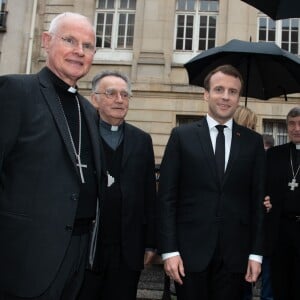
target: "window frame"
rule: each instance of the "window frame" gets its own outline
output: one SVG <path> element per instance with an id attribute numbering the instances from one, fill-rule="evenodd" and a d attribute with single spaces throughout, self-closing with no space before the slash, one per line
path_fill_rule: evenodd
<path id="1" fill-rule="evenodd" d="M 286 120 L 284 119 L 271 119 L 265 118 L 262 120 L 263 128 L 263 133 L 265 134 L 269 134 L 273 136 L 275 141 L 275 145 L 278 145 L 283 144 L 288 142 L 288 135 L 287 131 Z"/>
<path id="2" fill-rule="evenodd" d="M 114 60 L 131 61 L 133 57 L 133 49 L 135 28 L 136 16 L 136 8 L 137 0 L 115 0 L 114 1 L 113 7 L 104 8 L 99 6 L 100 2 L 99 0 L 96 2 L 95 17 L 95 24 L 96 36 L 97 40 L 99 37 L 103 39 L 102 45 L 97 44 L 97 50 L 94 59 L 97 60 Z M 128 38 L 132 38 L 132 45 L 129 47 L 119 47 L 118 43 L 120 36 L 120 23 L 121 15 L 125 15 L 126 22 L 125 23 L 125 34 L 122 34 L 122 38 L 124 39 L 126 45 Z M 134 17 L 132 35 L 128 36 L 128 20 L 130 15 Z M 110 38 L 110 46 L 105 48 L 105 37 L 107 36 Z M 103 25 L 103 29 L 102 38 L 98 31 L 98 27 Z M 107 16 L 111 15 L 112 20 L 111 24 L 107 23 Z M 99 25 L 98 20 L 100 17 L 102 14 L 104 22 Z M 127 8 L 121 8 L 121 4 L 127 1 Z M 109 35 L 106 35 L 106 29 L 111 25 Z M 131 1 L 135 5 L 133 10 L 130 6 Z M 106 7 L 108 4 L 108 0 L 104 0 Z"/>
<path id="3" fill-rule="evenodd" d="M 280 47 L 296 55 L 300 55 L 300 18 L 294 18 L 282 20 L 276 20 L 278 21 L 273 20 L 269 17 L 262 14 L 258 16 L 257 23 L 258 24 L 257 29 L 257 40 L 259 41 L 274 42 Z M 298 34 L 297 41 L 292 40 L 292 22 L 297 22 L 297 30 Z M 263 31 L 261 28 L 261 19 L 265 19 L 266 26 L 265 33 L 265 39 L 261 39 L 261 31 Z M 269 37 L 271 31 L 269 27 L 275 28 L 273 30 L 275 36 L 274 39 Z M 283 41 L 284 32 L 288 32 L 288 41 Z M 293 45 L 295 45 L 296 43 L 297 53 L 291 51 Z M 287 47 L 283 47 L 283 43 L 289 46 Z M 290 28 L 286 31 L 285 28 Z M 287 26 L 284 24 L 288 23 Z"/>
<path id="4" fill-rule="evenodd" d="M 220 11 L 219 7 L 221 2 L 217 0 L 212 0 L 212 2 L 217 2 L 217 10 L 207 11 L 201 11 L 200 9 L 203 4 L 206 4 L 209 8 L 209 1 L 198 0 L 194 0 L 194 6 L 193 10 L 187 8 L 187 1 L 186 3 L 185 10 L 178 10 L 179 4 L 181 0 L 177 0 L 176 2 L 175 21 L 173 41 L 173 62 L 181 64 L 187 61 L 197 54 L 208 49 L 208 46 L 211 40 L 209 36 L 209 32 L 211 28 L 215 29 L 214 30 L 214 39 L 213 46 L 209 47 L 211 48 L 216 46 L 217 38 L 217 34 L 218 18 Z M 186 22 L 184 22 L 183 26 L 179 27 L 179 19 L 182 15 L 186 21 L 186 19 L 189 16 L 193 17 L 193 20 L 191 44 L 192 45 L 191 49 L 177 49 L 178 40 L 182 39 L 182 45 L 186 44 L 187 39 L 186 36 L 187 29 L 188 27 Z M 205 31 L 206 31 L 205 44 L 205 49 L 199 50 L 200 38 L 200 32 L 201 18 L 205 18 L 203 17 L 207 17 Z M 209 27 L 210 20 L 214 17 L 215 21 L 214 27 Z M 179 28 L 183 28 L 182 29 L 183 34 L 181 38 L 178 34 Z"/>

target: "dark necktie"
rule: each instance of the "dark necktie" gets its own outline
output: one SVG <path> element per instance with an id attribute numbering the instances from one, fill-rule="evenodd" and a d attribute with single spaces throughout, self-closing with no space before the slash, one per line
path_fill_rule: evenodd
<path id="1" fill-rule="evenodd" d="M 222 181 L 224 173 L 225 167 L 225 140 L 224 131 L 223 131 L 226 126 L 224 125 L 217 125 L 215 126 L 218 130 L 218 134 L 216 140 L 215 157 L 217 166 L 217 170 L 220 180 L 221 181 Z"/>

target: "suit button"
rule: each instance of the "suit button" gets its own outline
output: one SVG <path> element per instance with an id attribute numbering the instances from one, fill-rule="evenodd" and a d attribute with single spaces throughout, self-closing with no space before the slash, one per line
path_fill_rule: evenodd
<path id="1" fill-rule="evenodd" d="M 70 225 L 66 225 L 65 230 L 68 231 L 72 231 L 73 229 L 74 228 Z"/>
<path id="2" fill-rule="evenodd" d="M 74 194 L 71 195 L 71 200 L 76 201 L 78 200 L 78 195 L 74 193 Z"/>

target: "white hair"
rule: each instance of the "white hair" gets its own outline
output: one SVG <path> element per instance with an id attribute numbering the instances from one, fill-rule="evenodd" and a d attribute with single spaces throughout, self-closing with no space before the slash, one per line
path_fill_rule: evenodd
<path id="1" fill-rule="evenodd" d="M 87 21 L 91 26 L 93 29 L 93 26 L 90 20 L 86 17 L 78 13 L 70 12 L 65 12 L 58 15 L 53 19 L 52 20 L 50 24 L 49 29 L 48 31 L 51 33 L 56 33 L 58 30 L 60 23 L 61 22 L 63 18 L 67 17 L 71 17 L 83 19 Z"/>

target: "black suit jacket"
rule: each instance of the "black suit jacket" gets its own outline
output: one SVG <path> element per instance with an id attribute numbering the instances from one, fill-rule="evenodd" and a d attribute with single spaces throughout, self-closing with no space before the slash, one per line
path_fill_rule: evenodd
<path id="1" fill-rule="evenodd" d="M 231 150 L 226 172 L 222 183 L 218 182 L 215 160 L 207 122 L 205 118 L 200 121 L 173 129 L 165 151 L 161 166 L 159 190 L 158 215 L 158 244 L 160 253 L 179 251 L 182 258 L 186 272 L 201 272 L 206 268 L 212 257 L 218 240 L 223 251 L 224 261 L 230 271 L 237 272 L 245 272 L 249 254 L 262 254 L 262 242 L 264 182 L 265 156 L 262 139 L 260 135 L 235 123 L 233 125 Z"/>
<path id="2" fill-rule="evenodd" d="M 77 206 L 80 187 L 80 178 L 64 117 L 53 86 L 44 69 L 36 75 L 12 75 L 0 77 L 0 250 L 0 263 L 1 269 L 0 290 L 21 297 L 34 297 L 39 295 L 47 289 L 54 278 L 62 262 L 71 237 L 70 229 L 73 224 Z M 100 159 L 97 126 L 97 115 L 95 110 L 85 98 L 78 96 L 87 124 L 91 139 L 98 179 L 100 182 Z"/>
<path id="3" fill-rule="evenodd" d="M 121 226 L 121 254 L 127 265 L 133 270 L 141 270 L 143 267 L 145 247 L 155 248 L 155 209 L 156 191 L 154 154 L 151 136 L 147 133 L 136 127 L 130 124 L 126 123 L 124 125 L 123 154 L 121 166 L 120 181 L 122 197 Z M 98 252 L 96 253 L 95 271 L 99 271 L 97 267 Z M 100 217 L 107 212 L 100 208 Z M 101 240 L 101 227 L 99 231 L 98 239 Z M 105 169 L 105 161 L 102 161 L 103 169 Z M 110 201 L 104 198 L 103 201 Z"/>

